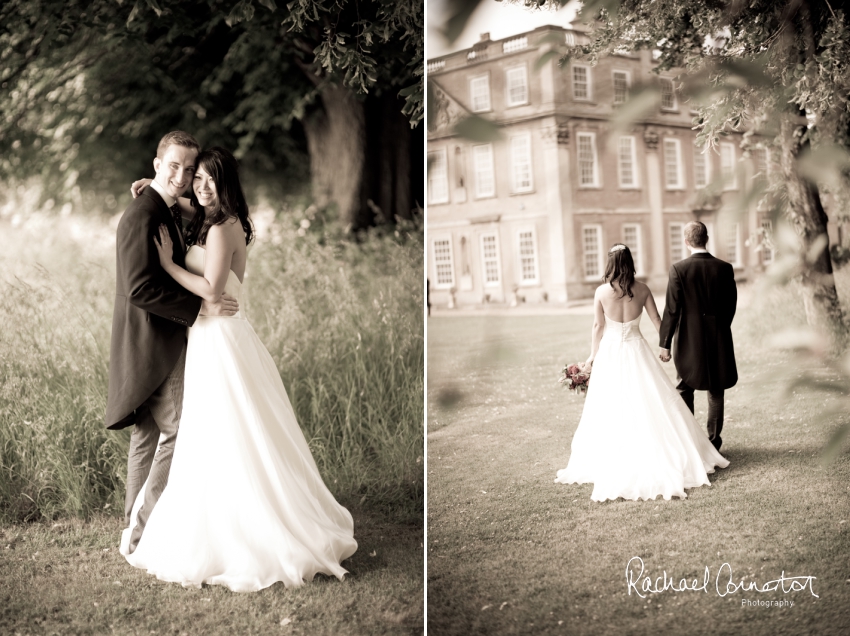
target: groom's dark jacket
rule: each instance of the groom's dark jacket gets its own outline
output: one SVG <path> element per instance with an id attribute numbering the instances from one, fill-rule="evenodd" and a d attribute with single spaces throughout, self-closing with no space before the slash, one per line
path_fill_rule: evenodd
<path id="1" fill-rule="evenodd" d="M 671 266 L 660 333 L 660 348 L 670 349 L 672 342 L 675 366 L 681 379 L 693 389 L 718 391 L 734 386 L 738 380 L 731 330 L 731 324 L 736 310 L 737 292 L 732 265 L 705 253 L 696 253 Z"/>
<path id="2" fill-rule="evenodd" d="M 147 187 L 126 209 L 117 228 L 117 246 L 116 291 L 111 340 L 108 395 L 105 422 L 107 428 L 118 429 L 135 424 L 135 411 L 160 385 L 175 365 L 186 341 L 186 328 L 194 322 L 200 310 L 202 299 L 181 288 L 161 267 L 154 240 L 160 225 L 166 224 L 175 247 L 173 259 L 180 266 L 186 265 L 176 224 L 164 200 L 152 187 Z"/>

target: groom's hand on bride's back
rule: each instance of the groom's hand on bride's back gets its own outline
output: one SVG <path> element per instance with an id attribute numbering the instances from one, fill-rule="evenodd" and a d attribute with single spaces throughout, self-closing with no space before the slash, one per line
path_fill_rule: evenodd
<path id="1" fill-rule="evenodd" d="M 234 298 L 227 294 L 223 294 L 218 301 L 214 302 L 203 300 L 199 316 L 222 316 L 226 317 L 235 315 L 239 310 L 238 301 Z"/>

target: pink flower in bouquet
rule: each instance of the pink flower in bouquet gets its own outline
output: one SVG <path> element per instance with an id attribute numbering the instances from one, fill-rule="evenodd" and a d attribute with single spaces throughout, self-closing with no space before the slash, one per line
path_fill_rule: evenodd
<path id="1" fill-rule="evenodd" d="M 571 390 L 584 394 L 588 390 L 590 375 L 590 370 L 585 371 L 584 365 L 577 363 L 565 365 L 562 371 L 562 374 L 558 381 Z"/>

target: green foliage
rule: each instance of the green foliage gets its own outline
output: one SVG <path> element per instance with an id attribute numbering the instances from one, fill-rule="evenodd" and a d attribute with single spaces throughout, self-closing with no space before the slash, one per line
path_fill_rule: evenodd
<path id="1" fill-rule="evenodd" d="M 423 398 L 424 332 L 422 310 L 422 233 L 411 227 L 382 235 L 362 236 L 357 244 L 331 239 L 331 232 L 300 234 L 293 223 L 273 223 L 272 236 L 252 247 L 245 287 L 245 312 L 277 363 L 300 423 L 325 481 L 340 501 L 412 521 L 420 519 L 424 498 Z M 0 312 L 0 519 L 15 520 L 91 515 L 105 507 L 122 510 L 129 432 L 107 431 L 101 424 L 106 402 L 109 344 L 114 283 L 114 240 L 112 230 L 91 219 L 32 217 L 23 229 L 2 228 L 0 249 L 5 301 Z"/>
<path id="2" fill-rule="evenodd" d="M 405 114 L 414 126 L 423 116 L 423 15 L 421 0 L 410 3 L 378 1 L 325 3 L 303 0 L 279 7 L 271 0 L 264 0 L 258 9 L 251 0 L 167 0 L 127 3 L 104 0 L 83 3 L 54 0 L 12 0 L 0 6 L 0 178 L 40 176 L 51 193 L 74 201 L 73 188 L 106 191 L 130 178 L 151 174 L 152 150 L 165 130 L 184 129 L 193 132 L 203 144 L 234 148 L 248 170 L 286 175 L 299 182 L 307 171 L 306 140 L 298 123 L 317 107 L 317 90 L 327 83 L 344 85 L 360 95 L 403 92 Z"/>

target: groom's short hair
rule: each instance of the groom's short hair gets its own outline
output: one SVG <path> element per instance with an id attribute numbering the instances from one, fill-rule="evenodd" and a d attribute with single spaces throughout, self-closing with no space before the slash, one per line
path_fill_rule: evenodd
<path id="1" fill-rule="evenodd" d="M 157 156 L 161 160 L 167 148 L 171 145 L 177 145 L 193 149 L 200 153 L 200 145 L 192 135 L 183 131 L 172 131 L 163 136 L 158 145 L 157 150 Z"/>
<path id="2" fill-rule="evenodd" d="M 708 239 L 707 227 L 701 222 L 697 221 L 687 223 L 684 229 L 684 237 L 690 246 L 697 248 L 703 248 L 706 246 Z"/>

